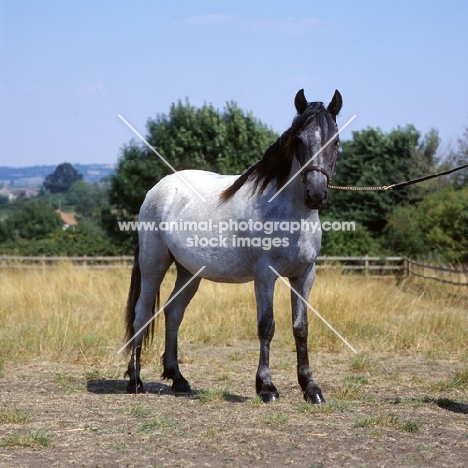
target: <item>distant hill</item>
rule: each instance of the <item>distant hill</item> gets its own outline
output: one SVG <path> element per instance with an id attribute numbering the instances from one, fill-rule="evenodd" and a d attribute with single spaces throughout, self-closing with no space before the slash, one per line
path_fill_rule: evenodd
<path id="1" fill-rule="evenodd" d="M 32 188 L 41 186 L 46 176 L 55 171 L 56 165 L 45 165 L 41 166 L 33 166 L 18 168 L 0 166 L 0 188 L 4 185 L 13 188 Z M 103 178 L 107 177 L 115 172 L 115 165 L 107 164 L 92 164 L 88 165 L 78 164 L 73 164 L 79 173 L 83 174 L 83 180 L 90 182 L 100 182 Z"/>

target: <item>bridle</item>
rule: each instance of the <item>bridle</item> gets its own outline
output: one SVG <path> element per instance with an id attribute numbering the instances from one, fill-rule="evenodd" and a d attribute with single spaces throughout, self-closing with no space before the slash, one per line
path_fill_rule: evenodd
<path id="1" fill-rule="evenodd" d="M 308 172 L 317 171 L 325 175 L 327 179 L 327 186 L 329 186 L 332 179 L 333 174 L 335 170 L 335 168 L 337 157 L 335 158 L 329 172 L 325 169 L 318 166 L 313 165 L 309 166 L 307 161 L 302 167 L 300 172 L 301 176 L 301 182 L 305 185 Z M 337 144 L 339 147 L 339 139 Z M 300 166 L 300 162 L 298 161 L 298 162 Z"/>
<path id="2" fill-rule="evenodd" d="M 329 173 L 324 169 L 317 166 L 310 166 L 305 168 L 300 171 L 301 179 L 302 183 L 305 184 L 307 175 L 309 172 L 316 171 L 320 172 L 326 176 L 327 178 L 327 186 L 328 186 L 332 179 L 332 175 L 331 175 L 334 171 L 334 168 L 335 164 L 333 164 L 333 168 L 330 175 Z"/>

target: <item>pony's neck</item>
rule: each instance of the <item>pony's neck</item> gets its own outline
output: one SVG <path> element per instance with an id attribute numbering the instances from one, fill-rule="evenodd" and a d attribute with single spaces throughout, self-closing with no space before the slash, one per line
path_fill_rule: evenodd
<path id="1" fill-rule="evenodd" d="M 291 163 L 289 171 L 283 192 L 285 192 L 285 195 L 295 204 L 297 203 L 303 205 L 304 203 L 304 186 L 301 181 L 301 177 L 298 173 L 301 169 L 296 157 L 293 157 Z"/>

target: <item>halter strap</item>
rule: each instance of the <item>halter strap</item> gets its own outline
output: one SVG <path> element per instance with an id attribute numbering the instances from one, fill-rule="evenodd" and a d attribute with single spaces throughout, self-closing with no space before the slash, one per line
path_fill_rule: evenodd
<path id="1" fill-rule="evenodd" d="M 322 173 L 323 174 L 327 177 L 327 186 L 331 181 L 331 176 L 323 169 L 317 166 L 308 166 L 300 171 L 302 184 L 305 184 L 305 179 L 308 173 L 313 171 L 317 171 Z"/>

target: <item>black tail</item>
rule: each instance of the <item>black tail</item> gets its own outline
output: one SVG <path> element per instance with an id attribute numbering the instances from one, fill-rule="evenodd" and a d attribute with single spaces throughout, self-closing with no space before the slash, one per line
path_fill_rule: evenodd
<path id="1" fill-rule="evenodd" d="M 141 272 L 139 262 L 139 245 L 136 246 L 134 257 L 134 263 L 132 271 L 130 287 L 127 301 L 125 318 L 126 326 L 125 342 L 129 341 L 134 335 L 135 331 L 133 327 L 133 323 L 135 319 L 135 307 L 139 298 L 141 290 Z M 144 332 L 144 343 L 145 345 L 152 340 L 154 333 L 154 319 Z M 132 341 L 127 347 L 127 352 L 132 351 Z M 157 294 L 158 310 L 159 308 L 159 290 Z M 154 317 L 155 309 L 155 304 L 153 304 L 152 313 Z"/>

